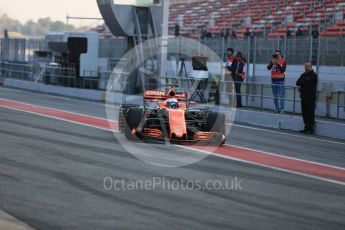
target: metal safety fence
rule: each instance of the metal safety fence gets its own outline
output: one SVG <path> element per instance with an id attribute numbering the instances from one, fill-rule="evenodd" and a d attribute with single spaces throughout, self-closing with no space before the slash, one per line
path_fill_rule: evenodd
<path id="1" fill-rule="evenodd" d="M 236 95 L 234 81 L 221 81 L 216 83 L 205 80 L 192 78 L 166 77 L 161 77 L 161 88 L 167 88 L 171 85 L 177 86 L 179 90 L 188 92 L 190 99 L 206 103 L 217 103 L 215 97 L 216 93 L 219 97 L 218 102 L 220 105 L 231 106 L 236 106 L 236 96 L 241 94 L 242 104 L 242 108 L 264 112 L 270 111 L 272 112 L 276 110 L 274 102 L 275 99 L 283 99 L 285 104 L 284 113 L 289 114 L 301 114 L 301 102 L 299 88 L 295 86 L 284 85 L 284 94 L 283 98 L 275 97 L 273 96 L 272 87 L 274 84 L 246 82 L 241 82 L 241 93 Z M 317 91 L 316 108 L 316 115 L 320 117 L 324 117 L 336 119 L 345 119 L 345 91 L 339 91 L 330 94 L 326 92 L 326 89 L 321 89 Z M 319 84 L 323 85 L 323 81 Z"/>
<path id="2" fill-rule="evenodd" d="M 98 77 L 76 77 L 77 73 L 75 68 L 66 68 L 51 66 L 43 66 L 36 65 L 1 62 L 1 75 L 6 78 L 12 78 L 51 85 L 87 89 L 102 90 L 106 90 L 110 80 L 115 79 L 118 75 L 122 77 L 115 82 L 114 89 L 119 92 L 124 92 L 125 86 L 124 86 L 127 73 L 119 73 L 108 71 L 99 71 L 91 73 L 83 73 L 83 75 L 96 76 Z M 231 103 L 226 99 L 226 95 L 230 95 L 233 99 L 236 95 L 233 89 L 234 81 L 221 81 L 217 83 L 211 82 L 206 79 L 197 79 L 189 77 L 177 77 L 162 77 L 157 82 L 157 87 L 162 88 L 172 85 L 178 86 L 180 90 L 184 90 L 188 92 L 191 98 L 201 102 L 209 102 L 210 95 L 217 90 L 222 103 Z M 265 83 L 241 82 L 241 95 L 244 107 L 261 111 L 274 111 L 275 107 L 273 102 L 275 98 L 272 92 L 272 84 Z M 323 87 L 324 89 L 318 91 L 317 95 L 317 115 L 325 117 L 340 119 L 345 119 L 345 91 L 329 91 L 331 87 Z M 301 113 L 298 88 L 294 86 L 284 86 L 285 92 L 284 98 L 285 104 L 285 112 L 293 114 Z M 328 85 L 320 81 L 319 85 Z"/>
<path id="3" fill-rule="evenodd" d="M 343 115 L 345 112 L 345 91 L 338 91 L 337 94 L 337 119 L 341 118 L 340 117 L 341 112 Z"/>
<path id="4" fill-rule="evenodd" d="M 296 64 L 302 64 L 307 60 L 313 61 L 316 66 L 345 66 L 345 37 L 323 37 L 313 38 L 312 36 L 302 37 L 285 37 L 267 38 L 254 36 L 242 39 L 218 37 L 207 37 L 198 40 L 201 44 L 197 53 L 201 55 L 205 55 L 204 45 L 208 47 L 216 53 L 220 58 L 225 58 L 226 48 L 231 47 L 242 52 L 249 62 L 253 64 L 266 64 L 271 59 L 273 51 L 279 48 L 290 65 Z M 7 39 L 1 38 L 1 51 L 2 61 L 30 61 L 34 60 L 33 54 L 37 51 L 50 51 L 47 41 L 43 39 Z M 116 59 L 121 58 L 128 50 L 130 46 L 127 39 L 100 39 L 99 46 L 99 58 Z"/>

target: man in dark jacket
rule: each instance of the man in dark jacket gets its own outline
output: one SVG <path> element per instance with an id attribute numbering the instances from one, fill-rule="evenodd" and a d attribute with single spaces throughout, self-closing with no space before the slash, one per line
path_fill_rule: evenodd
<path id="1" fill-rule="evenodd" d="M 300 77 L 297 81 L 296 84 L 299 88 L 301 100 L 301 105 L 303 118 L 305 126 L 304 130 L 299 131 L 302 133 L 311 134 L 313 134 L 314 130 L 315 116 L 316 92 L 317 92 L 317 74 L 313 71 L 311 61 L 310 63 L 309 61 L 305 63 L 305 71 Z"/>
<path id="2" fill-rule="evenodd" d="M 237 52 L 237 53 L 230 67 L 228 66 L 227 65 L 228 70 L 230 73 L 234 82 L 236 95 L 236 106 L 237 108 L 241 108 L 242 107 L 242 103 L 241 84 L 245 76 L 244 75 L 245 58 L 243 56 L 241 52 Z"/>

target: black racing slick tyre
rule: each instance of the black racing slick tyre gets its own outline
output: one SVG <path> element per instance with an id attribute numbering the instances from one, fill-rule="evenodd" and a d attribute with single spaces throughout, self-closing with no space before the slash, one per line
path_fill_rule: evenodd
<path id="1" fill-rule="evenodd" d="M 216 145 L 220 145 L 224 144 L 223 134 L 224 136 L 225 134 L 225 115 L 222 113 L 215 112 L 211 112 L 208 114 L 207 121 L 207 131 L 214 132 L 218 133 L 217 137 L 212 141 L 212 144 Z"/>
<path id="2" fill-rule="evenodd" d="M 138 141 L 141 139 L 137 136 L 132 134 L 132 129 L 136 129 L 139 125 L 144 116 L 144 112 L 143 108 L 135 107 L 130 107 L 132 108 L 128 108 L 126 116 L 126 125 L 125 130 L 124 132 L 127 139 L 133 141 Z"/>
<path id="3" fill-rule="evenodd" d="M 137 128 L 139 125 L 144 116 L 144 112 L 143 108 L 132 107 L 127 110 L 127 115 L 126 117 L 127 123 L 130 128 L 130 129 Z"/>
<path id="4" fill-rule="evenodd" d="M 223 113 L 211 112 L 210 112 L 207 118 L 207 127 L 208 131 L 224 133 L 225 131 L 225 116 Z"/>
<path id="5" fill-rule="evenodd" d="M 127 124 L 127 112 L 129 108 L 138 108 L 139 106 L 140 105 L 128 104 L 124 104 L 120 106 L 119 111 L 118 121 L 119 129 L 120 132 L 125 133 L 125 131 L 128 125 Z"/>

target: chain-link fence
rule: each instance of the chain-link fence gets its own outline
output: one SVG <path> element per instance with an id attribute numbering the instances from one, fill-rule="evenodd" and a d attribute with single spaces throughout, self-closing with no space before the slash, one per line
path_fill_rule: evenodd
<path id="1" fill-rule="evenodd" d="M 89 89 L 102 90 L 106 90 L 107 85 L 112 73 L 109 71 L 99 71 L 91 76 L 98 76 L 96 77 L 76 77 L 76 68 L 67 68 L 56 66 L 41 66 L 37 64 L 21 64 L 9 62 L 0 62 L 1 76 L 4 78 L 9 78 L 46 84 L 51 85 L 67 87 L 76 88 Z"/>
<path id="2" fill-rule="evenodd" d="M 99 77 L 95 78 L 80 78 L 76 77 L 76 70 L 73 68 L 66 68 L 50 66 L 42 67 L 38 65 L 24 64 L 17 64 L 5 62 L 1 62 L 1 67 L 2 73 L 5 78 L 11 78 L 51 85 L 87 89 L 102 90 L 106 90 L 109 81 L 114 73 L 107 71 L 100 71 L 91 75 Z M 233 95 L 228 98 L 234 98 L 235 94 L 229 89 L 233 88 L 234 81 L 221 81 L 216 85 L 206 79 L 202 81 L 189 77 L 182 78 L 178 77 L 170 77 L 172 78 L 161 77 L 166 79 L 166 86 L 171 85 L 171 81 L 176 82 L 180 90 L 187 91 L 192 99 L 203 103 L 215 101 L 214 95 L 216 90 L 221 100 L 221 104 L 233 104 L 234 102 L 227 101 L 227 95 Z M 241 95 L 243 102 L 243 107 L 251 109 L 255 109 L 259 111 L 275 111 L 273 100 L 275 99 L 272 93 L 272 84 L 244 82 L 241 85 Z M 320 105 L 317 108 L 317 115 L 324 117 L 340 119 L 345 119 L 345 92 L 340 90 L 335 92 L 331 90 L 330 84 L 323 84 L 331 82 L 322 82 L 321 85 L 327 85 L 318 90 L 317 103 Z M 293 86 L 284 86 L 285 90 L 284 101 L 285 99 L 285 112 L 293 114 L 300 113 L 300 101 L 298 88 Z M 123 85 L 119 85 L 119 92 L 124 89 Z"/>
<path id="3" fill-rule="evenodd" d="M 310 37 L 296 38 L 291 38 L 281 37 L 274 39 L 268 39 L 253 37 L 241 40 L 228 38 L 228 39 L 218 37 L 216 38 L 205 38 L 200 40 L 201 43 L 209 47 L 221 57 L 225 58 L 226 48 L 231 47 L 238 51 L 241 51 L 246 57 L 249 63 L 258 64 L 266 64 L 272 57 L 274 50 L 278 49 L 282 51 L 285 59 L 287 59 L 289 64 L 297 65 L 301 65 L 307 60 L 313 61 L 315 65 L 326 66 L 345 66 L 345 37 L 328 38 L 324 37 L 314 38 Z M 198 52 L 203 55 L 203 49 Z"/>
<path id="4" fill-rule="evenodd" d="M 7 47 L 9 43 L 1 42 L 1 56 L 4 60 L 0 63 L 1 77 L 13 78 L 46 84 L 59 86 L 80 88 L 101 90 L 105 90 L 112 73 L 112 69 L 128 49 L 128 41 L 124 39 L 105 39 L 100 41 L 99 57 L 107 61 L 107 67 L 88 75 L 97 77 L 79 77 L 75 68 L 56 66 L 44 65 L 35 63 L 34 54 L 35 51 L 49 51 L 48 43 L 43 40 L 26 40 L 25 52 L 19 51 L 22 47 L 23 41 L 11 42 L 14 44 L 10 50 L 11 54 L 7 53 L 4 55 L 4 46 Z M 301 38 L 259 39 L 254 37 L 241 40 L 234 39 L 214 38 L 205 38 L 200 43 L 209 47 L 221 57 L 225 58 L 226 48 L 232 47 L 241 52 L 247 57 L 248 62 L 253 63 L 253 76 L 248 77 L 255 77 L 255 68 L 256 64 L 267 64 L 272 57 L 272 54 L 275 49 L 281 49 L 290 66 L 293 64 L 301 65 L 307 60 L 312 60 L 320 65 L 345 66 L 345 38 L 320 38 L 316 39 L 308 38 Z M 271 89 L 272 85 L 258 81 L 247 81 L 242 84 L 242 96 L 245 101 L 245 106 L 252 109 L 265 110 L 274 110 L 272 102 L 273 98 Z M 345 116 L 345 97 L 344 88 L 338 87 L 322 87 L 318 93 L 318 103 L 326 108 L 319 108 L 319 115 L 322 116 L 343 119 Z M 295 87 L 291 85 L 286 85 L 285 99 L 287 106 L 287 112 L 294 113 L 299 113 L 299 97 Z M 200 88 L 190 79 L 191 84 L 185 88 L 195 90 L 190 95 L 204 95 L 211 91 L 211 84 L 209 83 Z M 205 49 L 201 44 L 195 55 L 202 55 L 207 56 Z M 22 60 L 23 54 L 26 61 L 14 61 L 18 59 Z M 342 83 L 331 82 L 335 85 L 341 85 Z M 226 92 L 221 90 L 219 94 L 226 94 Z M 180 48 L 183 49 L 183 43 Z M 17 48 L 18 53 L 15 54 Z M 220 84 L 228 84 L 224 82 Z M 323 85 L 322 81 L 319 85 Z M 205 98 L 209 98 L 206 94 Z"/>
<path id="5" fill-rule="evenodd" d="M 266 64 L 271 58 L 274 51 L 279 48 L 290 65 L 301 65 L 307 60 L 313 61 L 315 65 L 324 66 L 345 66 L 345 37 L 337 37 L 333 38 L 327 37 L 318 37 L 317 39 L 310 37 L 293 38 L 279 37 L 274 39 L 266 38 L 252 37 L 240 39 L 216 37 L 206 38 L 200 40 L 200 43 L 205 45 L 210 48 L 219 56 L 225 58 L 226 48 L 231 47 L 242 52 L 247 59 L 249 63 L 256 64 Z M 32 62 L 35 51 L 50 51 L 47 41 L 43 39 L 1 39 L 1 61 Z M 99 57 L 117 61 L 129 50 L 129 43 L 127 39 L 101 39 L 99 45 Z M 200 48 L 195 55 L 207 55 L 200 44 Z"/>

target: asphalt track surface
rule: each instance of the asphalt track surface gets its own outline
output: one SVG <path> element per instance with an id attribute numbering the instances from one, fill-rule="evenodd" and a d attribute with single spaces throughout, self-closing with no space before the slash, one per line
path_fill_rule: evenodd
<path id="1" fill-rule="evenodd" d="M 345 229 L 345 189 L 344 185 L 214 156 L 209 156 L 197 163 L 179 168 L 164 168 L 151 165 L 141 161 L 126 151 L 116 140 L 112 132 L 0 107 L 0 208 L 36 229 Z M 279 132 L 242 126 L 233 126 L 231 133 L 230 144 L 340 167 L 345 167 L 344 142 L 320 137 L 309 137 L 290 132 Z M 0 98 L 2 98 L 99 117 L 105 117 L 104 105 L 97 103 L 4 88 L 0 88 Z M 120 190 L 104 188 L 104 180 L 108 177 L 117 180 L 124 180 L 127 184 L 133 181 L 151 181 L 155 179 L 163 179 L 172 184 L 178 184 L 180 189 L 168 189 L 158 186 L 153 189 Z M 187 181 L 200 181 L 203 186 L 209 181 L 241 181 L 239 189 L 181 189 Z"/>

